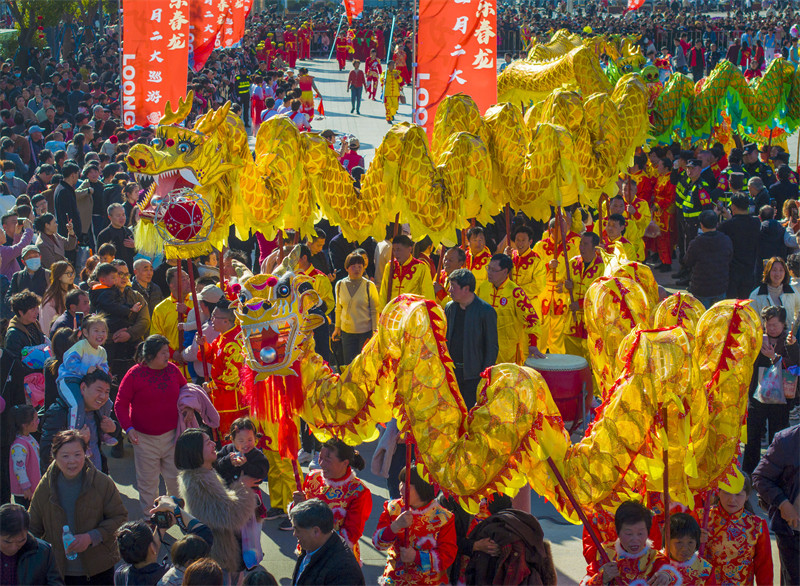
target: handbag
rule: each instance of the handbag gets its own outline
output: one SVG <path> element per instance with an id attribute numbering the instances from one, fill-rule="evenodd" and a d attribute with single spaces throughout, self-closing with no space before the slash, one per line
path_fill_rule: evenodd
<path id="1" fill-rule="evenodd" d="M 780 357 L 778 356 L 779 359 L 769 367 L 759 367 L 759 380 L 758 385 L 754 393 L 753 398 L 763 404 L 786 404 L 786 398 L 784 394 L 784 381 Z"/>

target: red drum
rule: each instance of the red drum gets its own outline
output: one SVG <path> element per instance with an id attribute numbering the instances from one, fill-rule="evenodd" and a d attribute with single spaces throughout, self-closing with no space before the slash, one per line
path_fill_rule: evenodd
<path id="1" fill-rule="evenodd" d="M 592 377 L 588 362 L 581 356 L 561 354 L 549 354 L 543 359 L 528 358 L 525 365 L 538 371 L 547 383 L 553 398 L 565 422 L 574 422 L 571 432 L 577 427 L 589 411 L 592 403 Z M 582 409 L 581 400 L 585 403 Z"/>

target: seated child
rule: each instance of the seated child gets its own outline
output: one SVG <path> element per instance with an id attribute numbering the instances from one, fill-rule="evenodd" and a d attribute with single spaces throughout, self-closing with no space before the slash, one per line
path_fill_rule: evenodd
<path id="1" fill-rule="evenodd" d="M 707 539 L 705 554 L 713 569 L 712 584 L 725 586 L 732 585 L 751 585 L 755 582 L 759 586 L 773 584 L 773 572 L 772 553 L 768 528 L 766 521 L 754 513 L 748 501 L 752 486 L 749 476 L 745 475 L 744 487 L 740 492 L 733 494 L 720 488 L 718 494 L 719 502 L 710 509 L 707 535 L 701 537 Z"/>
<path id="2" fill-rule="evenodd" d="M 85 411 L 80 387 L 81 379 L 87 374 L 99 368 L 109 374 L 109 368 L 106 350 L 102 346 L 108 335 L 108 328 L 102 315 L 93 314 L 83 319 L 81 325 L 82 339 L 77 342 L 66 351 L 58 371 L 57 386 L 59 394 L 69 407 L 69 427 L 75 429 L 83 428 Z M 109 399 L 106 404 L 98 410 L 100 417 L 110 416 L 113 406 Z M 109 446 L 114 446 L 119 442 L 110 435 L 103 433 L 102 442 Z"/>
<path id="3" fill-rule="evenodd" d="M 645 582 L 651 586 L 668 586 L 672 579 L 666 574 L 658 573 L 659 569 L 668 562 L 664 555 L 649 546 L 648 537 L 652 524 L 652 513 L 641 503 L 634 501 L 627 501 L 620 505 L 615 514 L 615 526 L 618 537 L 616 541 L 603 546 L 611 561 L 602 565 L 599 555 L 588 567 L 586 577 L 581 583 L 585 585 L 595 585 L 608 584 L 616 578 L 621 579 L 622 583 L 629 584 L 636 580 Z"/>
<path id="4" fill-rule="evenodd" d="M 686 513 L 677 513 L 670 516 L 670 538 L 668 547 L 669 563 L 661 568 L 658 573 L 665 572 L 672 577 L 674 586 L 687 585 L 703 586 L 708 583 L 712 572 L 711 564 L 699 556 L 697 551 L 700 541 L 701 532 L 699 523 L 690 515 Z"/>

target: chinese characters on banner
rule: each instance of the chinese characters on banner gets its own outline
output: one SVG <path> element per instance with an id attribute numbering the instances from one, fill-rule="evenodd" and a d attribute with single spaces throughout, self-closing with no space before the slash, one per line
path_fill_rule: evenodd
<path id="1" fill-rule="evenodd" d="M 357 16 L 363 12 L 363 0 L 343 0 L 343 2 L 346 12 L 348 22 L 351 26 L 353 18 Z"/>
<path id="2" fill-rule="evenodd" d="M 192 0 L 190 7 L 190 63 L 195 73 L 203 67 L 214 48 L 220 31 L 224 22 L 229 7 L 228 0 Z"/>
<path id="3" fill-rule="evenodd" d="M 424 127 L 430 137 L 437 106 L 446 96 L 461 93 L 469 95 L 475 100 L 481 113 L 496 102 L 497 72 L 496 5 L 495 0 L 419 0 L 417 87 L 416 111 L 414 115 L 414 122 Z"/>
<path id="4" fill-rule="evenodd" d="M 252 6 L 252 0 L 225 0 L 230 5 L 226 13 L 223 25 L 218 36 L 219 42 L 216 48 L 229 48 L 243 39 L 245 28 L 245 21 L 249 13 Z"/>
<path id="5" fill-rule="evenodd" d="M 164 112 L 167 100 L 176 106 L 180 97 L 185 96 L 187 84 L 189 16 L 188 0 L 130 0 L 123 3 L 122 121 L 125 128 L 157 124 Z"/>

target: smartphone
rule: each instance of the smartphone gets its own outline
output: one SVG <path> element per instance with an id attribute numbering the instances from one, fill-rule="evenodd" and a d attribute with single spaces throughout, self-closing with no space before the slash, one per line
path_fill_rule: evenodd
<path id="1" fill-rule="evenodd" d="M 24 219 L 22 218 L 18 218 L 17 223 L 20 227 L 21 226 L 24 224 Z"/>
<path id="2" fill-rule="evenodd" d="M 79 329 L 81 328 L 82 320 L 84 316 L 84 312 L 76 312 L 75 315 L 75 325 L 74 329 Z"/>

